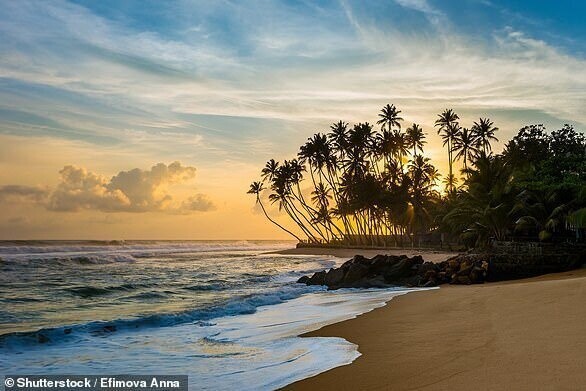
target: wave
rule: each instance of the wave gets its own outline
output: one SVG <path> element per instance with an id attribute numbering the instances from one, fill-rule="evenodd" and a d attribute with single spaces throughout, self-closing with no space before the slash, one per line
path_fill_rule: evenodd
<path id="1" fill-rule="evenodd" d="M 132 284 L 128 283 L 126 284 L 110 286 L 76 286 L 64 288 L 64 292 L 65 291 L 84 298 L 90 298 L 90 297 L 106 295 L 122 291 L 130 291 L 141 288 L 151 287 L 154 284 Z"/>
<path id="2" fill-rule="evenodd" d="M 52 344 L 70 341 L 91 336 L 104 336 L 114 332 L 129 331 L 152 327 L 167 327 L 187 323 L 203 324 L 212 319 L 225 316 L 232 316 L 255 313 L 258 307 L 277 304 L 293 299 L 309 292 L 323 290 L 323 287 L 312 287 L 291 283 L 271 292 L 239 296 L 224 303 L 209 307 L 173 313 L 156 314 L 127 319 L 121 319 L 110 321 L 95 321 L 82 324 L 39 329 L 35 331 L 25 332 L 17 332 L 0 335 L 0 347 L 10 347 L 17 348 L 22 345 L 45 343 Z M 101 289 L 93 289 L 92 292 L 101 292 Z"/>
<path id="3" fill-rule="evenodd" d="M 72 241 L 58 241 L 54 242 L 46 241 L 28 241 L 20 243 L 14 242 L 0 241 L 0 254 L 17 255 L 69 252 L 101 252 L 110 250 L 118 252 L 123 251 L 135 251 L 139 252 L 143 251 L 170 252 L 193 251 L 197 252 L 204 251 L 247 250 L 267 250 L 283 248 L 292 246 L 292 242 L 288 241 L 106 241 L 102 242 L 96 241 L 84 241 L 80 242 Z"/>
<path id="4" fill-rule="evenodd" d="M 122 262 L 129 263 L 136 262 L 136 258 L 129 254 L 100 254 L 78 255 L 50 256 L 40 258 L 38 254 L 37 255 L 30 254 L 25 257 L 9 257 L 3 256 L 1 262 L 6 265 L 27 265 L 40 263 L 47 264 L 68 265 L 66 264 L 89 265 L 96 265 L 118 263 Z"/>
<path id="5" fill-rule="evenodd" d="M 217 280 L 212 280 L 205 283 L 190 285 L 182 287 L 182 289 L 190 291 L 220 291 L 230 289 L 230 285 L 227 281 Z"/>

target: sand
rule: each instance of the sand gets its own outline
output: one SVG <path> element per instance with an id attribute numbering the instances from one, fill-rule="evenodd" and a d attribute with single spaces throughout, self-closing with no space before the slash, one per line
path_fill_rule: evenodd
<path id="1" fill-rule="evenodd" d="M 458 254 L 453 252 L 432 250 L 402 249 L 359 249 L 337 248 L 293 248 L 272 252 L 273 254 L 294 255 L 330 255 L 336 257 L 349 259 L 355 255 L 358 254 L 368 257 L 372 257 L 379 254 L 394 255 L 406 255 L 410 257 L 421 254 L 425 261 L 436 262 L 440 262 Z"/>
<path id="2" fill-rule="evenodd" d="M 586 268 L 575 271 L 510 282 L 468 286 L 445 286 L 438 289 L 411 293 L 395 298 L 385 306 L 351 320 L 328 326 L 307 335 L 314 336 L 338 336 L 357 344 L 362 355 L 350 365 L 340 367 L 285 387 L 292 390 L 586 390 Z"/>

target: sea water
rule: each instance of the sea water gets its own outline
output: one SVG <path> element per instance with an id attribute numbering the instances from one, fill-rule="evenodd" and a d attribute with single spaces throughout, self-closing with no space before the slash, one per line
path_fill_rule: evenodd
<path id="1" fill-rule="evenodd" d="M 309 287 L 295 282 L 300 276 L 336 266 L 346 260 L 326 256 L 276 255 L 267 252 L 292 247 L 292 242 L 254 241 L 209 241 L 171 242 L 53 242 L 0 243 L 0 374 L 189 374 L 190 389 L 228 390 L 235 389 L 274 389 L 338 366 L 350 363 L 360 355 L 355 345 L 340 338 L 299 338 L 299 334 L 364 313 L 382 305 L 394 296 L 408 291 L 402 288 L 328 291 L 321 287 Z"/>

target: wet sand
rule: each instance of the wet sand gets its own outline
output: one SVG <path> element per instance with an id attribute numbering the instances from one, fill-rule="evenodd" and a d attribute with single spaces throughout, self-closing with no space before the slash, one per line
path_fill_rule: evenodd
<path id="1" fill-rule="evenodd" d="M 306 335 L 342 337 L 356 344 L 362 355 L 350 365 L 339 367 L 285 387 L 290 390 L 573 390 L 586 389 L 586 268 L 575 271 L 510 282 L 468 286 L 443 286 L 439 289 L 411 293 L 395 298 L 386 306 L 347 321 L 328 326 Z"/>

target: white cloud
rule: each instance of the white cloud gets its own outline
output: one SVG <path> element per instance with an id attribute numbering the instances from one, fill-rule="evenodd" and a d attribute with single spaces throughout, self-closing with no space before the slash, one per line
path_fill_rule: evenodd
<path id="1" fill-rule="evenodd" d="M 441 12 L 435 8 L 430 5 L 427 0 L 395 0 L 395 2 L 404 7 L 412 9 L 423 13 L 430 22 L 437 28 L 442 29 L 446 27 L 448 23 L 446 16 Z"/>
<path id="2" fill-rule="evenodd" d="M 277 2 L 255 7 L 255 3 L 186 3 L 177 11 L 191 16 L 198 9 L 193 25 L 179 27 L 187 35 L 164 36 L 153 31 L 134 29 L 96 15 L 83 7 L 63 2 L 23 2 L 7 2 L 1 32 L 12 45 L 1 46 L 0 75 L 6 78 L 51 86 L 83 95 L 90 100 L 82 107 L 51 100 L 31 103 L 18 97 L 4 100 L 6 106 L 44 113 L 84 135 L 88 133 L 124 140 L 124 145 L 135 150 L 185 148 L 188 138 L 195 148 L 208 148 L 210 161 L 222 153 L 241 150 L 240 160 L 292 147 L 279 145 L 283 127 L 276 127 L 272 133 L 262 129 L 239 138 L 240 129 L 222 127 L 222 116 L 273 119 L 287 122 L 304 135 L 334 120 L 372 121 L 379 107 L 388 102 L 395 103 L 402 109 L 406 119 L 425 123 L 429 131 L 437 112 L 448 106 L 463 111 L 485 115 L 492 110 L 540 111 L 562 122 L 569 119 L 586 125 L 586 114 L 582 107 L 586 97 L 586 61 L 566 54 L 548 44 L 511 29 L 497 31 L 481 40 L 473 40 L 458 34 L 442 11 L 424 0 L 395 0 L 398 5 L 423 13 L 437 34 L 420 34 L 416 28 L 405 32 L 357 12 L 351 2 L 343 2 L 339 10 L 316 11 L 313 15 L 298 14 Z M 214 39 L 206 14 L 231 14 L 243 24 L 226 42 Z M 197 118 L 186 120 L 184 114 L 217 116 L 218 126 L 202 125 Z M 256 154 L 246 153 L 247 145 L 263 145 Z M 100 102 L 100 113 L 94 114 L 91 102 Z M 51 45 L 57 45 L 66 52 L 51 50 Z M 44 25 L 43 31 L 27 27 Z M 492 118 L 503 128 L 502 118 Z"/>
<path id="3" fill-rule="evenodd" d="M 46 205 L 49 210 L 60 212 L 75 212 L 83 210 L 97 210 L 105 212 L 150 212 L 187 213 L 193 211 L 205 211 L 213 209 L 213 204 L 204 194 L 196 194 L 179 204 L 167 190 L 170 185 L 188 182 L 195 177 L 196 167 L 184 166 L 177 162 L 169 164 L 159 163 L 147 170 L 137 168 L 127 171 L 121 171 L 110 179 L 82 168 L 70 165 L 65 167 L 60 171 L 61 177 L 60 182 L 51 194 Z"/>

